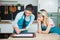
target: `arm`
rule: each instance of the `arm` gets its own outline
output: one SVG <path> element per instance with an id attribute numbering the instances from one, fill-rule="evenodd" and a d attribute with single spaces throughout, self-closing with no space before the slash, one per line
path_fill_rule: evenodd
<path id="1" fill-rule="evenodd" d="M 38 32 L 41 33 L 48 34 L 51 28 L 51 26 L 49 24 L 48 26 L 46 30 L 47 31 L 42 31 L 41 26 L 41 22 L 38 22 Z"/>
<path id="2" fill-rule="evenodd" d="M 48 34 L 51 28 L 55 26 L 55 25 L 52 19 L 50 17 L 48 21 L 48 26 L 45 32 L 44 30 L 42 33 Z"/>
<path id="3" fill-rule="evenodd" d="M 21 32 L 18 27 L 13 27 L 15 30 L 18 35 L 20 32 Z"/>
<path id="4" fill-rule="evenodd" d="M 28 29 L 33 22 L 35 18 L 35 17 L 32 13 L 31 18 L 31 20 L 27 27 L 23 29 L 20 29 L 21 31 L 28 30 Z"/>
<path id="5" fill-rule="evenodd" d="M 18 34 L 20 31 L 17 24 L 18 20 L 22 17 L 23 13 L 21 12 L 17 14 L 15 19 L 12 23 L 13 27 Z"/>
<path id="6" fill-rule="evenodd" d="M 38 33 L 42 33 L 41 25 L 41 21 L 39 16 L 37 19 L 38 25 Z"/>
<path id="7" fill-rule="evenodd" d="M 47 34 L 48 34 L 51 28 L 49 25 L 46 30 L 47 31 L 42 31 L 42 33 Z"/>
<path id="8" fill-rule="evenodd" d="M 38 22 L 38 33 L 42 33 L 41 24 L 41 22 Z"/>
<path id="9" fill-rule="evenodd" d="M 35 18 L 35 17 L 32 13 L 31 18 L 31 20 L 27 27 L 26 26 L 26 31 L 28 29 L 33 22 Z"/>

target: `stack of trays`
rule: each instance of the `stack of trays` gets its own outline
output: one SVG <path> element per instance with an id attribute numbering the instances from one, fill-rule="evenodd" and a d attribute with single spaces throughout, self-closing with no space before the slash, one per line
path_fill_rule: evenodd
<path id="1" fill-rule="evenodd" d="M 12 37 L 15 38 L 34 38 L 36 36 L 35 33 L 23 33 L 21 34 L 13 34 Z"/>

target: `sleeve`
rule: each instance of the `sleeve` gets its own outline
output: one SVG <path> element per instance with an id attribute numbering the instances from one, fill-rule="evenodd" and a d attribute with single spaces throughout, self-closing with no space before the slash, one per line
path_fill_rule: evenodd
<path id="1" fill-rule="evenodd" d="M 28 29 L 33 22 L 35 18 L 36 17 L 32 14 L 31 20 L 27 27 L 26 26 L 26 31 Z"/>
<path id="2" fill-rule="evenodd" d="M 55 25 L 52 19 L 50 17 L 48 20 L 49 23 L 47 24 L 51 27 L 54 27 Z"/>
<path id="3" fill-rule="evenodd" d="M 20 18 L 22 17 L 23 13 L 21 12 L 19 12 L 16 16 L 14 21 L 12 23 L 13 27 L 18 27 L 17 23 Z"/>

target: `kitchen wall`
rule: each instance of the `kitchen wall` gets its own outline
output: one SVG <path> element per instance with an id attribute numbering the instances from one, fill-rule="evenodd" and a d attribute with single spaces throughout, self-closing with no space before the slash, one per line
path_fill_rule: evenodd
<path id="1" fill-rule="evenodd" d="M 58 0 L 38 0 L 38 10 L 43 9 L 47 10 L 47 12 L 57 12 L 58 6 Z"/>
<path id="2" fill-rule="evenodd" d="M 38 0 L 20 0 L 17 2 L 25 5 L 30 4 L 36 5 L 35 6 L 38 4 Z"/>
<path id="3" fill-rule="evenodd" d="M 60 7 L 60 0 L 58 0 L 58 7 Z"/>
<path id="4" fill-rule="evenodd" d="M 60 14 L 58 10 L 60 6 L 60 0 L 39 0 L 38 3 L 38 12 L 40 9 L 44 9 L 47 10 L 49 17 L 51 17 L 53 20 L 56 26 L 60 27 Z"/>
<path id="5" fill-rule="evenodd" d="M 38 0 L 17 0 L 17 1 L 2 1 L 0 0 L 0 2 L 2 2 L 2 4 L 8 4 L 9 5 L 9 4 L 16 4 L 19 3 L 25 6 L 28 4 L 32 3 L 34 6 L 37 6 L 38 5 Z M 58 16 L 57 16 L 58 12 L 51 12 L 49 13 L 49 17 L 51 17 L 53 19 L 56 25 L 59 25 L 60 24 L 60 20 L 59 19 L 57 19 Z M 6 31 L 6 28 L 5 29 L 6 32 L 8 32 L 9 31 L 9 32 L 12 32 L 12 30 L 10 29 L 10 27 L 8 28 L 8 26 L 6 25 L 7 26 L 7 29 L 10 29 L 11 31 L 8 30 Z M 58 1 L 58 7 L 57 8 L 60 7 L 60 0 L 57 0 Z M 36 27 L 35 27 L 35 24 L 34 25 L 32 25 L 34 28 L 33 30 L 30 30 L 30 31 L 33 31 Z M 2 31 L 4 32 L 4 28 L 2 27 L 3 30 Z M 59 24 L 58 23 L 59 22 Z M 58 9 L 57 9 L 58 10 Z M 60 16 L 59 17 L 60 17 Z M 4 24 L 3 25 L 4 25 Z M 5 26 L 4 26 L 5 27 Z"/>
<path id="6" fill-rule="evenodd" d="M 34 5 L 38 5 L 38 0 L 9 0 L 7 1 L 11 1 L 9 2 L 6 1 L 8 0 L 3 0 L 2 4 L 13 4 L 22 3 L 20 4 L 25 5 L 31 3 Z M 60 6 L 60 0 L 56 0 L 58 1 L 58 6 Z M 2 0 L 0 0 L 1 3 Z M 5 2 L 4 3 L 4 1 L 5 1 Z M 12 2 L 13 1 L 15 2 Z"/>
<path id="7" fill-rule="evenodd" d="M 18 3 L 22 4 L 24 7 L 25 8 L 26 5 L 28 4 L 32 4 L 34 6 L 35 12 L 34 13 L 36 17 L 37 9 L 38 0 L 0 0 L 0 1 L 3 5 L 7 5 L 5 4 L 9 5 L 13 4 L 16 5 Z M 35 17 L 35 19 L 36 19 L 36 18 Z M 23 10 L 24 10 L 24 9 L 23 9 Z"/>
<path id="8" fill-rule="evenodd" d="M 3 2 L 5 1 L 3 0 L 4 1 L 0 0 L 1 3 L 2 1 L 2 4 L 15 4 L 19 3 L 23 5 L 32 4 L 36 6 L 37 6 L 38 2 L 38 0 L 12 0 L 14 1 L 8 0 L 8 3 L 7 1 Z"/>

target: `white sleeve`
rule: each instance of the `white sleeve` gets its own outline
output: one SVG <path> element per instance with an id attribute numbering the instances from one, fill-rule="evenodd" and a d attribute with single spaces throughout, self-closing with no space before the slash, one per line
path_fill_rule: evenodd
<path id="1" fill-rule="evenodd" d="M 32 14 L 31 20 L 27 27 L 26 26 L 26 31 L 28 29 L 33 22 L 35 18 L 36 17 Z"/>
<path id="2" fill-rule="evenodd" d="M 16 16 L 14 22 L 13 20 L 12 24 L 14 27 L 18 27 L 17 23 L 20 18 L 21 20 L 21 18 L 23 14 L 23 12 L 19 12 Z"/>

